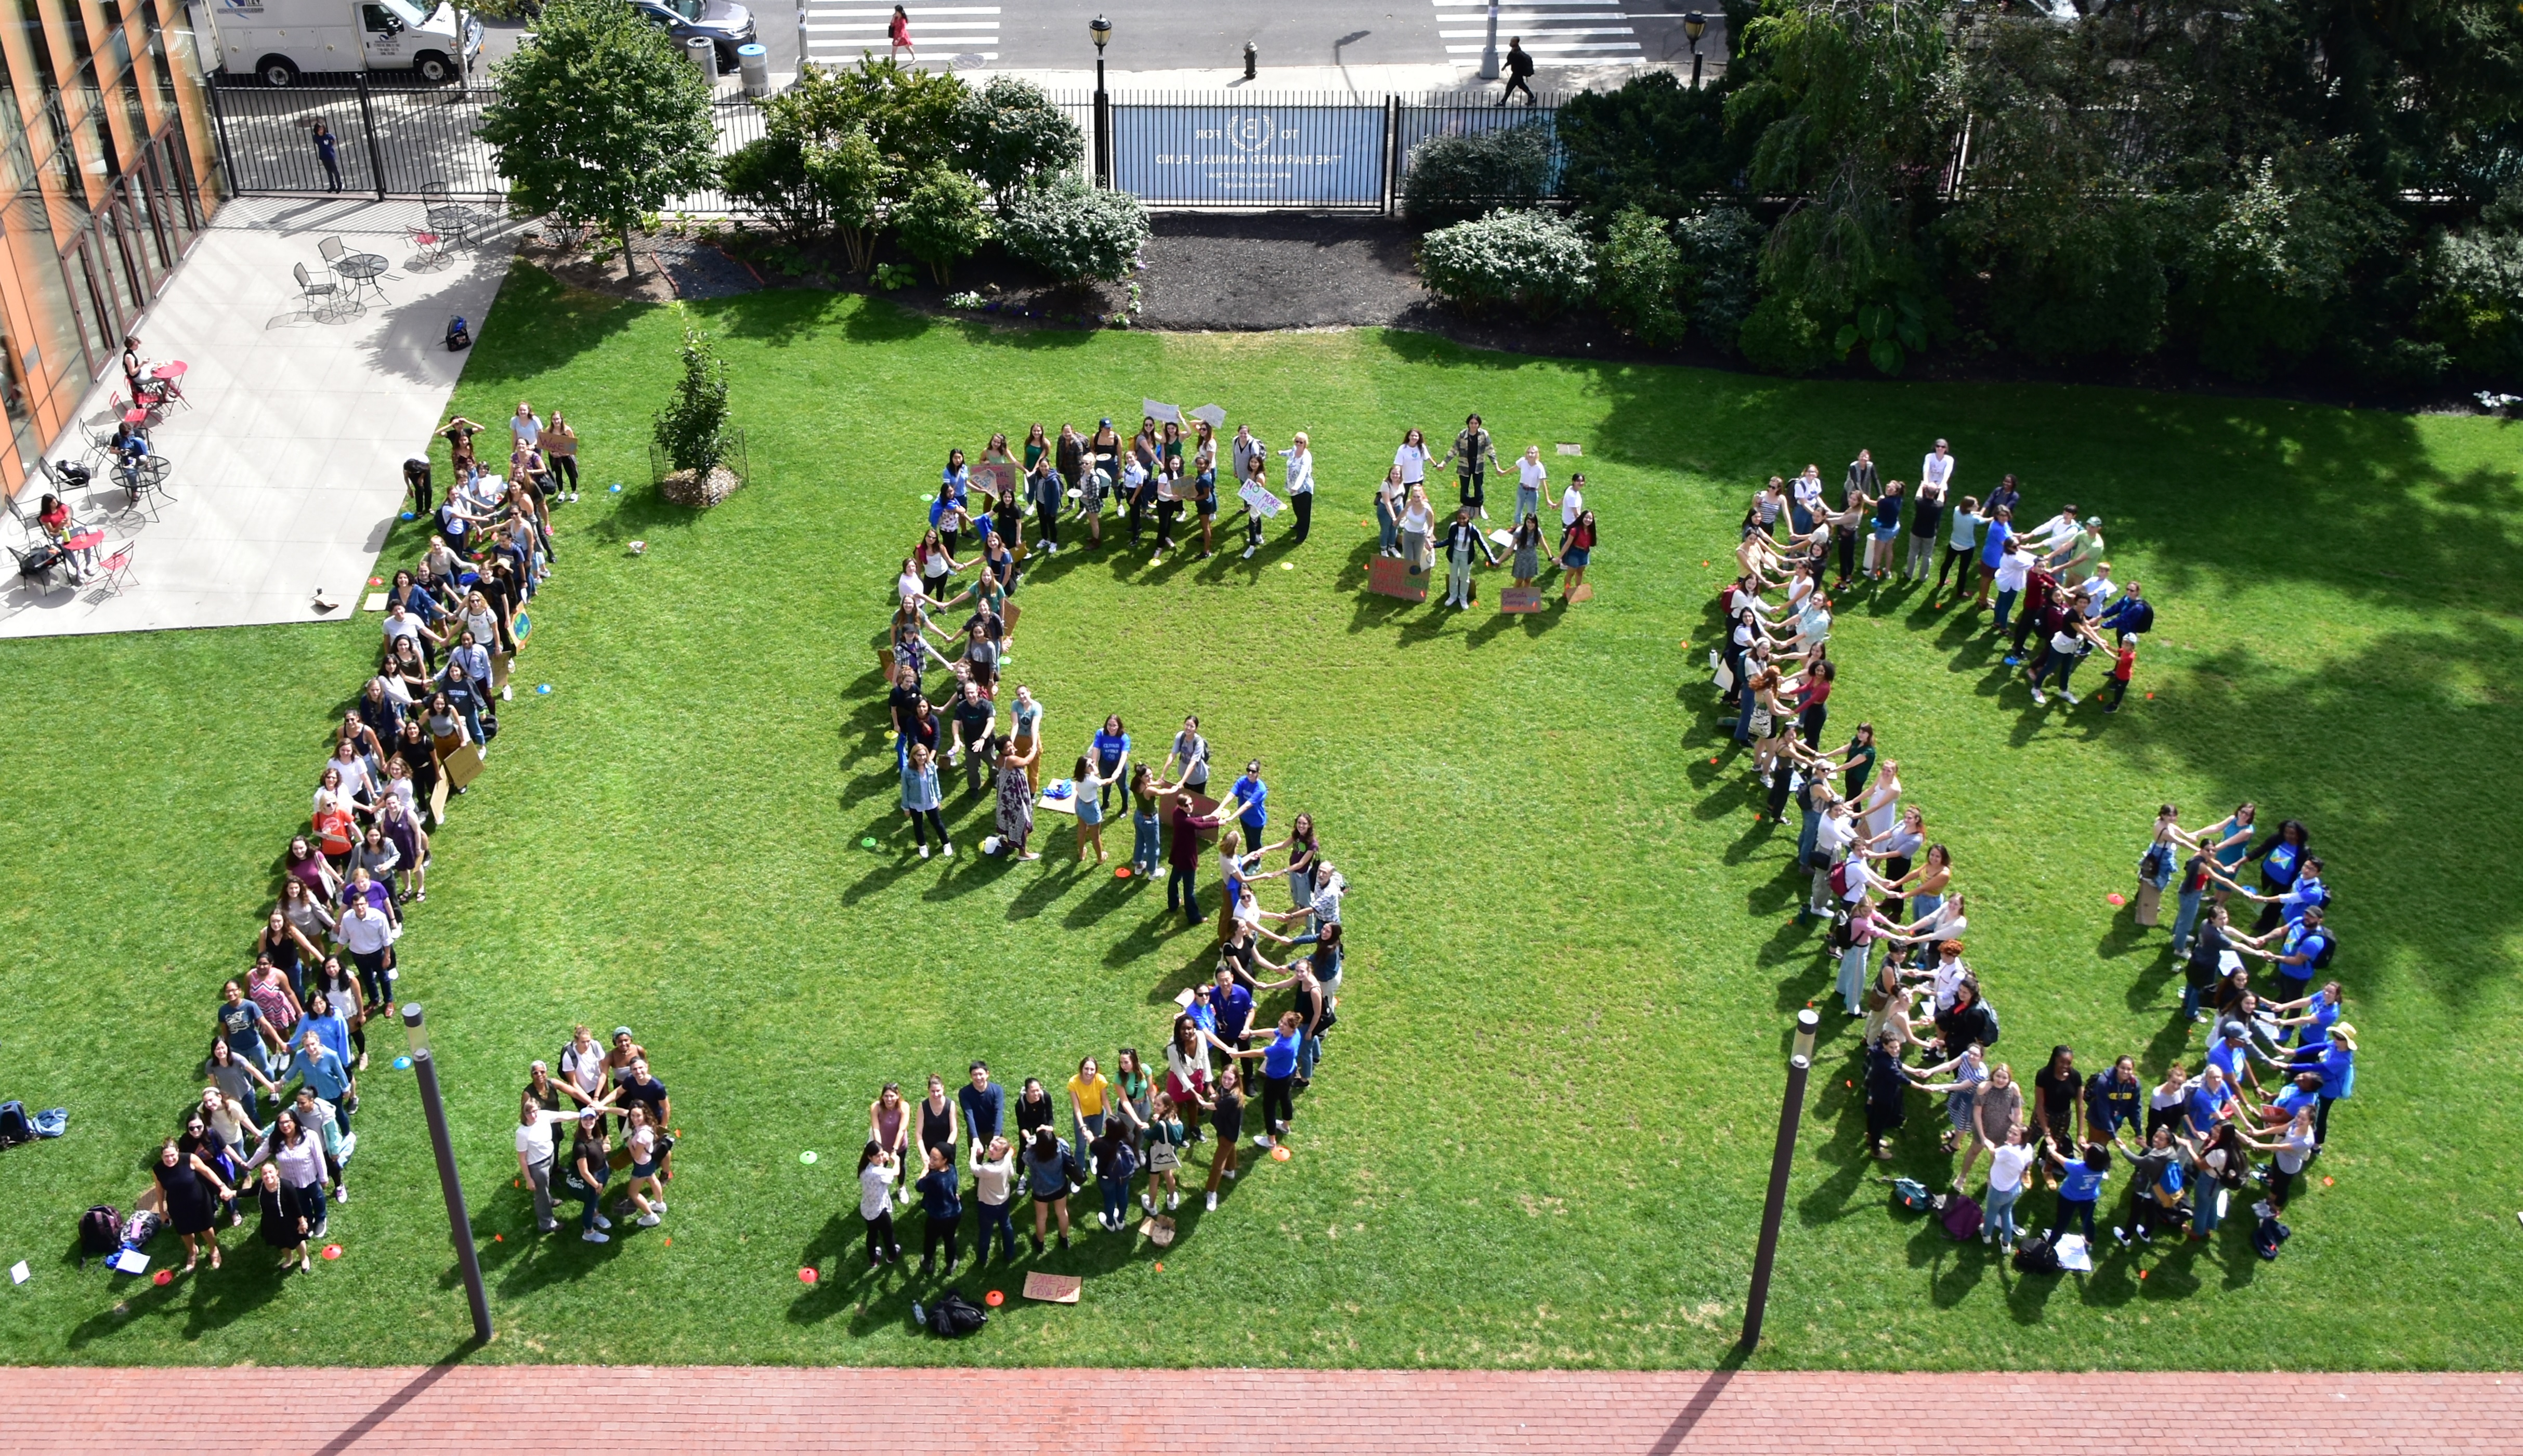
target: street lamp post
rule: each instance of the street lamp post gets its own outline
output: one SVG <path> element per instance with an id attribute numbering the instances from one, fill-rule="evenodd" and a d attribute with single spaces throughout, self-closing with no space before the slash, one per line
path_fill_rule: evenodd
<path id="1" fill-rule="evenodd" d="M 1695 11 L 1687 14 L 1684 20 L 1684 27 L 1690 43 L 1693 63 L 1690 87 L 1694 92 L 1701 87 L 1702 57 L 1699 45 L 1706 29 L 1706 19 L 1703 14 Z"/>
<path id="2" fill-rule="evenodd" d="M 479 1262 L 455 1162 L 420 1003 L 405 1003 L 401 1010 L 409 1042 L 411 1059 L 428 1125 L 454 1245 L 466 1286 L 477 1343 L 488 1343 L 494 1333 Z"/>
<path id="3" fill-rule="evenodd" d="M 1798 1013 L 1776 1147 L 1739 1347 L 1747 1352 L 1757 1346 L 1763 1321 L 1805 1091 L 1819 1021 L 1819 1014 L 1809 1007 Z"/>
<path id="4" fill-rule="evenodd" d="M 1500 61 L 1498 48 L 1499 5 L 1494 0 L 1487 6 L 1487 28 L 1479 77 L 1486 81 L 1494 81 L 1500 78 Z"/>
<path id="5" fill-rule="evenodd" d="M 1112 171 L 1110 103 L 1106 88 L 1105 66 L 1105 50 L 1114 29 L 1108 18 L 1100 14 L 1090 23 L 1090 33 L 1097 51 L 1094 108 L 1095 179 L 1098 187 L 1111 188 L 1113 180 Z"/>

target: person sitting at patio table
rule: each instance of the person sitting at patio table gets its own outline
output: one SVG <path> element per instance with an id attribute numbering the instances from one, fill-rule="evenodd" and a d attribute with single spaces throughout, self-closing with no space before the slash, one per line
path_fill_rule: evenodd
<path id="1" fill-rule="evenodd" d="M 99 553 L 94 545 L 72 549 L 69 542 L 84 529 L 71 516 L 66 503 L 53 494 L 44 493 L 37 521 L 43 534 L 60 552 L 73 583 L 83 583 L 94 573 Z"/>
<path id="2" fill-rule="evenodd" d="M 150 442 L 139 426 L 126 422 L 119 426 L 109 446 L 117 458 L 117 470 L 126 487 L 136 498 L 139 492 L 139 461 L 151 453 Z"/>

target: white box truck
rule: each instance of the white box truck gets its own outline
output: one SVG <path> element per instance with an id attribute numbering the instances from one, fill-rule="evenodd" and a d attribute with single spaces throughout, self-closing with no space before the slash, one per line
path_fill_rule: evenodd
<path id="1" fill-rule="evenodd" d="M 220 64 L 230 74 L 253 75 L 273 86 L 293 85 L 303 73 L 408 70 L 424 82 L 436 84 L 455 79 L 482 48 L 480 21 L 468 19 L 461 41 L 454 6 L 444 2 L 426 16 L 406 0 L 211 0 L 203 7 L 213 19 Z"/>

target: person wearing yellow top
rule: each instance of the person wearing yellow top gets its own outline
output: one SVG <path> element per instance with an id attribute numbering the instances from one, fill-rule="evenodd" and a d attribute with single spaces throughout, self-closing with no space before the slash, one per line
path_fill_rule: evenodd
<path id="1" fill-rule="evenodd" d="M 1081 1059 L 1077 1073 L 1066 1083 L 1071 1102 L 1076 1146 L 1082 1148 L 1101 1135 L 1104 1127 L 1106 1100 L 1112 1084 L 1102 1074 L 1095 1058 L 1090 1056 Z"/>

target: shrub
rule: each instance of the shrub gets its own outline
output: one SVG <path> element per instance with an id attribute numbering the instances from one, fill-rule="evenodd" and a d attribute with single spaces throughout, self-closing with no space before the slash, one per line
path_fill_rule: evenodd
<path id="1" fill-rule="evenodd" d="M 977 183 L 962 173 L 938 167 L 924 173 L 890 214 L 903 250 L 928 265 L 934 281 L 942 286 L 950 282 L 953 266 L 978 250 L 992 235 L 991 224 L 983 210 L 985 195 Z"/>
<path id="2" fill-rule="evenodd" d="M 1531 208 L 1546 194 L 1551 180 L 1552 143 L 1549 127 L 1537 121 L 1500 129 L 1432 138 L 1411 150 L 1404 183 L 1404 212 L 1414 224 L 1426 229 L 1476 218 L 1496 208 Z"/>
<path id="3" fill-rule="evenodd" d="M 1053 103 L 1038 85 L 1015 76 L 999 73 L 962 103 L 957 118 L 968 167 L 991 193 L 1002 217 L 1010 211 L 1023 192 L 1063 172 L 1073 172 L 1083 157 L 1084 140 L 1078 124 Z"/>
<path id="4" fill-rule="evenodd" d="M 743 145 L 721 164 L 721 187 L 739 209 L 767 222 L 783 239 L 801 240 L 821 234 L 831 223 L 831 213 L 820 192 L 810 185 L 806 149 L 794 134 L 772 134 Z"/>
<path id="5" fill-rule="evenodd" d="M 675 469 L 692 471 L 696 480 L 705 481 L 724 453 L 728 403 L 727 367 L 704 333 L 687 325 L 682 350 L 683 375 L 667 407 L 654 418 L 653 438 Z"/>
<path id="6" fill-rule="evenodd" d="M 1687 215 L 1674 225 L 1673 234 L 1682 258 L 1682 272 L 1677 284 L 1677 303 L 1688 315 L 1691 328 L 1707 343 L 1727 353 L 1738 351 L 1739 331 L 1754 307 L 1756 271 L 1764 231 L 1748 212 L 1738 207 L 1720 206 Z"/>
<path id="7" fill-rule="evenodd" d="M 1595 264 L 1588 239 L 1575 222 L 1543 210 L 1500 210 L 1481 218 L 1437 230 L 1421 240 L 1420 268 L 1430 290 L 1466 309 L 1476 311 L 1511 304 L 1534 315 L 1582 304 L 1594 292 Z"/>
<path id="8" fill-rule="evenodd" d="M 1562 189 L 1584 215 L 1599 223 L 1632 207 L 1666 219 L 1680 216 L 1705 198 L 1731 192 L 1743 164 L 1740 145 L 1730 145 L 1724 126 L 1724 90 L 1713 87 L 1694 92 L 1670 71 L 1641 73 L 1616 90 L 1580 92 L 1561 106 L 1554 120 L 1563 157 Z"/>
<path id="9" fill-rule="evenodd" d="M 2422 270 L 2430 291 L 2419 317 L 2427 341 L 2440 346 L 2452 366 L 2477 378 L 2508 383 L 2523 378 L 2523 231 L 2484 228 L 2461 234 L 2443 234 L 2427 252 Z"/>
<path id="10" fill-rule="evenodd" d="M 1811 373 L 1837 358 L 1823 323 L 1808 313 L 1804 301 L 1794 295 L 1775 294 L 1762 298 L 1741 324 L 1738 343 L 1745 359 L 1763 370 L 1793 376 Z"/>
<path id="11" fill-rule="evenodd" d="M 1661 348 L 1681 341 L 1687 326 L 1687 317 L 1676 305 L 1676 294 L 1683 277 L 1683 258 L 1662 220 L 1637 208 L 1628 208 L 1615 216 L 1600 256 L 1601 283 L 1597 300 L 1616 326 L 1647 345 Z"/>
<path id="12" fill-rule="evenodd" d="M 1000 222 L 1000 233 L 1011 252 L 1069 283 L 1089 279 L 1116 283 L 1126 278 L 1150 229 L 1146 207 L 1130 194 L 1092 187 L 1073 175 L 1064 175 L 1021 195 Z"/>

